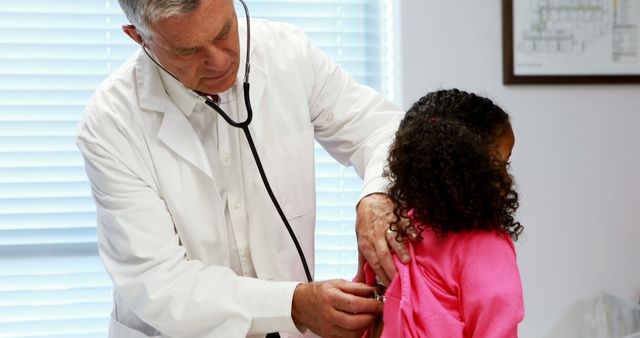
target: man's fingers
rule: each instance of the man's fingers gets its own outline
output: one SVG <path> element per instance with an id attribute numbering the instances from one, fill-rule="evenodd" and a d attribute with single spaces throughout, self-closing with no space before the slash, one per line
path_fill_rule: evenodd
<path id="1" fill-rule="evenodd" d="M 396 222 L 397 219 L 394 213 L 394 203 L 388 195 L 380 193 L 365 196 L 359 203 L 357 207 L 356 232 L 358 239 L 358 244 L 359 250 L 375 273 L 379 281 L 384 285 L 388 285 L 397 272 L 391 253 L 396 252 L 399 256 L 402 262 L 407 263 L 411 260 L 407 247 L 402 243 L 398 243 L 393 239 L 389 240 L 386 231 L 391 223 Z M 358 275 L 356 280 L 360 281 L 365 280 L 359 267 Z M 409 223 L 408 218 L 405 222 Z"/>
<path id="2" fill-rule="evenodd" d="M 341 292 L 337 294 L 337 296 L 333 302 L 335 308 L 341 311 L 349 313 L 376 313 L 382 310 L 383 305 L 381 302 L 371 298 L 375 287 L 360 283 L 356 283 L 345 281 L 339 281 L 335 284 Z"/>
<path id="3" fill-rule="evenodd" d="M 382 310 L 383 304 L 372 298 L 368 298 L 372 288 L 364 284 L 350 282 L 343 280 L 330 280 L 330 281 L 307 283 L 301 284 L 295 288 L 292 309 L 292 316 L 297 327 L 307 327 L 313 332 L 323 337 L 350 337 L 359 338 L 372 323 L 377 314 Z"/>
<path id="4" fill-rule="evenodd" d="M 348 294 L 360 297 L 369 297 L 376 287 L 371 286 L 361 283 L 355 283 L 346 281 L 342 281 L 342 283 L 337 285 L 338 288 L 345 293 Z"/>
<path id="5" fill-rule="evenodd" d="M 365 283 L 366 282 L 366 278 L 365 274 L 364 267 L 366 261 L 363 255 L 359 251 L 358 258 L 358 264 L 357 273 L 354 281 L 357 282 L 361 283 Z"/>
<path id="6" fill-rule="evenodd" d="M 378 280 L 379 281 L 385 285 L 389 285 L 387 284 L 391 281 L 390 280 L 386 275 L 385 271 L 382 267 L 382 266 L 379 262 L 377 256 L 374 255 L 370 257 L 364 257 L 366 258 L 369 265 L 374 272 Z"/>
<path id="7" fill-rule="evenodd" d="M 335 325 L 347 330 L 363 330 L 370 326 L 375 319 L 377 314 L 382 311 L 383 303 L 370 297 L 374 288 L 365 284 L 349 282 L 347 281 L 337 280 L 330 283 L 339 290 L 337 293 L 332 293 L 331 302 L 333 308 L 332 317 Z"/>
<path id="8" fill-rule="evenodd" d="M 365 259 L 369 266 L 374 272 L 380 279 L 380 274 L 384 273 L 384 269 L 382 269 L 379 259 L 379 254 L 376 249 L 376 248 L 372 246 L 373 240 L 369 241 L 363 241 L 359 244 L 359 248 L 360 254 Z M 365 282 L 365 276 L 362 277 L 362 282 Z"/>
<path id="9" fill-rule="evenodd" d="M 405 240 L 399 241 L 397 239 L 397 233 L 388 229 L 386 232 L 387 241 L 391 247 L 394 252 L 399 256 L 401 261 L 405 264 L 409 263 L 411 259 L 409 253 Z"/>
<path id="10" fill-rule="evenodd" d="M 376 249 L 376 254 L 379 261 L 379 266 L 378 270 L 374 270 L 378 278 L 383 285 L 388 285 L 395 275 L 397 271 L 387 242 L 384 238 L 375 243 Z"/>
<path id="11" fill-rule="evenodd" d="M 334 302 L 334 308 L 343 312 L 354 314 L 357 313 L 369 313 L 375 314 L 381 311 L 383 307 L 383 303 L 373 298 L 358 297 L 353 295 L 346 294 L 343 298 Z"/>
<path id="12" fill-rule="evenodd" d="M 405 231 L 407 234 L 410 240 L 414 241 L 418 239 L 419 235 L 419 234 L 415 227 L 410 224 L 412 223 L 409 222 L 405 229 Z"/>
<path id="13" fill-rule="evenodd" d="M 394 242 L 390 243 L 394 252 L 398 255 L 402 263 L 407 264 L 411 261 L 411 256 L 410 258 L 409 252 L 405 243 L 403 242 L 399 242 L 394 240 Z"/>
<path id="14" fill-rule="evenodd" d="M 336 325 L 342 329 L 351 331 L 354 330 L 363 330 L 371 326 L 375 320 L 377 313 L 358 313 L 338 311 L 335 316 L 336 320 Z"/>

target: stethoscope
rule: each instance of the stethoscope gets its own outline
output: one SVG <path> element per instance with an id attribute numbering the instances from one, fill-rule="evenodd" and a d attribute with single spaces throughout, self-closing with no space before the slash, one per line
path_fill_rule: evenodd
<path id="1" fill-rule="evenodd" d="M 259 171 L 262 180 L 270 198 L 286 228 L 298 252 L 308 281 L 311 282 L 312 278 L 308 265 L 301 247 L 296 236 L 291 227 L 280 205 L 276 198 L 270 185 L 258 154 L 249 129 L 249 124 L 251 123 L 253 114 L 250 99 L 250 86 L 249 82 L 250 64 L 249 58 L 250 54 L 250 19 L 247 5 L 244 0 L 238 0 L 243 6 L 246 18 L 247 32 L 245 72 L 243 83 L 243 89 L 245 105 L 247 112 L 247 116 L 244 122 L 237 122 L 232 119 L 208 96 L 205 96 L 190 89 L 193 93 L 204 99 L 204 103 L 213 109 L 230 125 L 243 131 L 251 150 L 255 162 Z M 142 49 L 147 56 L 160 68 L 179 82 L 181 81 L 171 73 L 152 57 L 142 43 Z"/>

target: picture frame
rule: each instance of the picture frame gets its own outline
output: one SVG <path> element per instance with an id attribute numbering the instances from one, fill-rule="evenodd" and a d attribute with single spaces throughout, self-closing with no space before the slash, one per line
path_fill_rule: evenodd
<path id="1" fill-rule="evenodd" d="M 503 50 L 503 81 L 504 85 L 521 84 L 625 84 L 640 83 L 640 0 L 502 0 Z"/>

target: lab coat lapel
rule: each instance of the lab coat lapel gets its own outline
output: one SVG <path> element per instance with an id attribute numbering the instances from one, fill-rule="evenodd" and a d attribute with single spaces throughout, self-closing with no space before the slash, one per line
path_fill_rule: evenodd
<path id="1" fill-rule="evenodd" d="M 137 68 L 138 75 L 139 101 L 141 108 L 165 113 L 158 134 L 159 139 L 177 154 L 182 157 L 213 180 L 212 172 L 207 159 L 206 154 L 198 137 L 186 117 L 171 100 L 165 91 L 156 66 L 144 53 L 139 52 Z M 263 66 L 262 50 L 252 41 L 250 49 L 251 67 L 249 78 L 250 88 L 250 97 L 254 114 L 259 114 L 268 75 Z M 244 76 L 244 71 L 246 44 L 244 38 L 246 31 L 246 26 L 240 23 L 239 28 L 241 50 L 240 57 L 241 66 L 238 73 L 238 86 L 242 91 L 242 80 Z M 246 116 L 247 112 L 241 108 Z"/>
<path id="2" fill-rule="evenodd" d="M 140 53 L 136 67 L 138 74 L 137 78 L 139 91 L 139 104 L 143 110 L 150 110 L 164 113 L 161 125 L 158 131 L 158 138 L 178 155 L 183 158 L 204 173 L 210 178 L 213 178 L 211 170 L 203 147 L 198 137 L 187 118 L 171 100 L 164 89 L 157 67 L 146 55 Z"/>
<path id="3" fill-rule="evenodd" d="M 202 144 L 193 129 L 190 123 L 181 111 L 176 107 L 172 105 L 167 108 L 158 133 L 159 139 L 180 156 L 200 170 L 210 178 L 213 178 L 211 170 L 204 150 Z"/>

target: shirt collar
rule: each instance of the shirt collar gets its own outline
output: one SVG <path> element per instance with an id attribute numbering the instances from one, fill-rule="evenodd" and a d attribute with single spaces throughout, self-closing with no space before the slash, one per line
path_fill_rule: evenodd
<path id="1" fill-rule="evenodd" d="M 161 80 L 165 90 L 168 95 L 186 117 L 189 118 L 194 110 L 197 103 L 202 100 L 197 94 L 183 86 L 180 82 L 163 70 L 159 70 Z"/>

